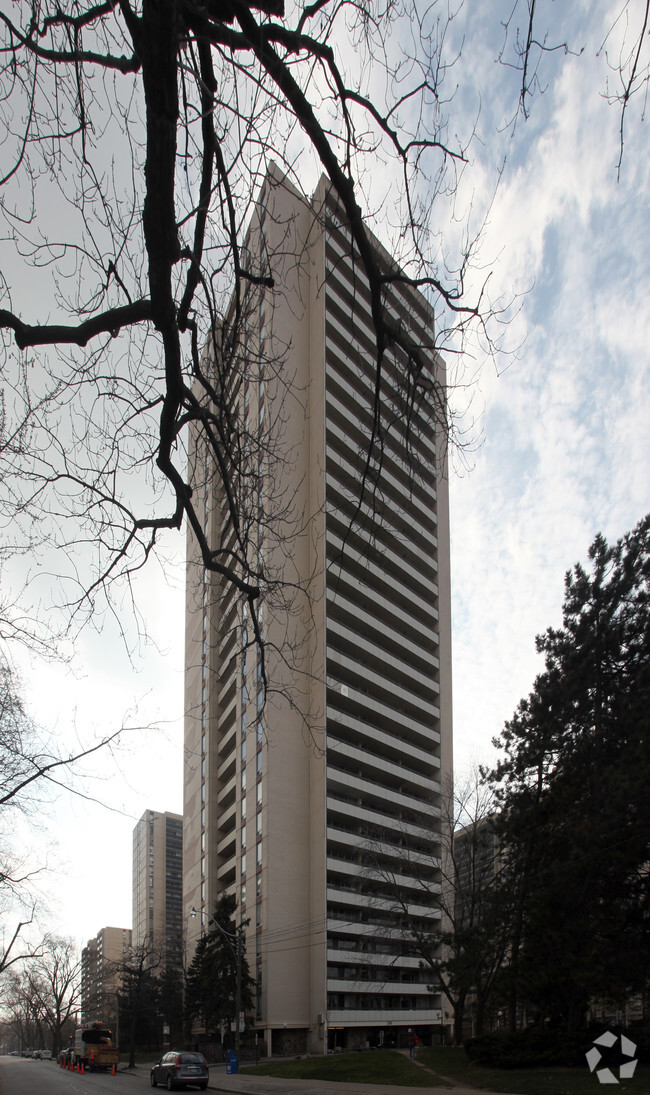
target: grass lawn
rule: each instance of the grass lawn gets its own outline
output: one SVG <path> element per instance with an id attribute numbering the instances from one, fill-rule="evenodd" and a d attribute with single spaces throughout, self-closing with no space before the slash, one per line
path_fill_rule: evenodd
<path id="1" fill-rule="evenodd" d="M 561 1068 L 502 1070 L 484 1067 L 469 1063 L 463 1049 L 439 1048 L 420 1048 L 417 1059 L 437 1074 L 461 1084 L 511 1095 L 598 1095 L 599 1091 L 607 1090 L 587 1068 L 567 1069 Z M 360 1083 L 373 1083 L 432 1088 L 449 1091 L 442 1082 L 415 1066 L 404 1055 L 388 1050 L 307 1058 L 289 1061 L 263 1063 L 255 1067 L 240 1067 L 241 1073 L 276 1076 L 292 1079 L 313 1079 Z M 639 1066 L 633 1078 L 610 1088 L 619 1095 L 650 1095 L 650 1066 Z"/>
<path id="2" fill-rule="evenodd" d="M 611 1090 L 619 1095 L 650 1095 L 650 1067 L 638 1065 L 634 1078 L 609 1087 L 601 1085 L 594 1073 L 590 1073 L 586 1063 L 584 1068 L 544 1068 L 503 1070 L 471 1064 L 467 1059 L 463 1049 L 439 1048 L 423 1049 L 418 1054 L 420 1061 L 436 1072 L 469 1085 L 511 1095 L 597 1095 L 602 1091 Z"/>
<path id="3" fill-rule="evenodd" d="M 358 1083 L 377 1083 L 428 1088 L 432 1086 L 432 1076 L 420 1069 L 401 1054 L 388 1050 L 332 1055 L 325 1057 L 309 1057 L 298 1060 L 265 1063 L 255 1066 L 239 1068 L 240 1072 L 247 1075 L 261 1075 L 276 1076 L 291 1079 L 311 1079 Z"/>

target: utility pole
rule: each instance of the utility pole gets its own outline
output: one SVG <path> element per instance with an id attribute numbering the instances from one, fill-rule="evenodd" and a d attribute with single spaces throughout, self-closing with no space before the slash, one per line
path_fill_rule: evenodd
<path id="1" fill-rule="evenodd" d="M 239 1060 L 240 1040 L 240 1023 L 241 1001 L 242 959 L 242 929 L 241 924 L 237 929 L 236 960 L 236 1007 L 235 1030 L 235 1055 Z"/>

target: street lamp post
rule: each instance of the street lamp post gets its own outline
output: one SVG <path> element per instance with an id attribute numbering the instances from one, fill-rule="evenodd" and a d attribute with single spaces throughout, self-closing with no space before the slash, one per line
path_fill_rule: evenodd
<path id="1" fill-rule="evenodd" d="M 211 914 L 206 913 L 208 920 L 212 922 L 226 940 L 236 960 L 236 996 L 235 1007 L 236 1011 L 235 1018 L 235 1056 L 239 1059 L 240 1039 L 240 1022 L 242 987 L 242 926 L 237 927 L 234 934 L 226 931 Z M 193 906 L 189 916 L 195 918 L 198 914 Z M 233 939 L 236 945 L 233 947 Z"/>

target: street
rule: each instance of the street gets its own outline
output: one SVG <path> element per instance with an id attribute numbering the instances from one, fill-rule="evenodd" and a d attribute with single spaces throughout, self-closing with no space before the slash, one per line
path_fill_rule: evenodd
<path id="1" fill-rule="evenodd" d="M 109 1092 L 113 1095 L 144 1095 L 145 1089 L 150 1090 L 149 1069 L 143 1065 L 133 1072 L 120 1071 L 115 1075 L 100 1073 L 77 1074 L 61 1069 L 54 1063 L 3 1056 L 0 1060 L 0 1095 L 102 1095 Z M 385 1084 L 340 1083 L 331 1081 L 286 1079 L 265 1076 L 227 1075 L 223 1064 L 212 1067 L 209 1088 L 230 1095 L 422 1095 L 425 1090 L 443 1093 L 452 1090 L 452 1085 L 432 1078 L 431 1088 L 411 1087 L 396 1087 Z M 453 1085 L 453 1095 L 477 1095 L 477 1089 L 470 1089 Z M 484 1089 L 479 1095 L 494 1095 Z M 199 1090 L 189 1087 L 188 1092 Z"/>
<path id="2" fill-rule="evenodd" d="M 142 1069 L 135 1075 L 119 1072 L 115 1076 L 102 1072 L 79 1074 L 62 1069 L 54 1062 L 4 1056 L 0 1060 L 0 1095 L 104 1095 L 105 1091 L 117 1095 L 135 1095 L 143 1090 L 145 1084 L 149 1090 L 149 1071 Z"/>

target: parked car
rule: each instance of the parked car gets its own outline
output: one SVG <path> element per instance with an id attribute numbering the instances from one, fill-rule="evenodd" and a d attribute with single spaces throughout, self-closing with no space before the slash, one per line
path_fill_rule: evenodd
<path id="1" fill-rule="evenodd" d="M 52 1051 L 48 1049 L 43 1049 L 34 1054 L 34 1056 L 42 1060 L 52 1060 Z"/>
<path id="2" fill-rule="evenodd" d="M 155 1087 L 159 1084 L 170 1090 L 195 1086 L 203 1090 L 207 1088 L 209 1077 L 209 1072 L 206 1060 L 203 1055 L 197 1052 L 186 1052 L 172 1051 L 167 1053 L 153 1065 L 150 1075 L 151 1086 Z"/>

